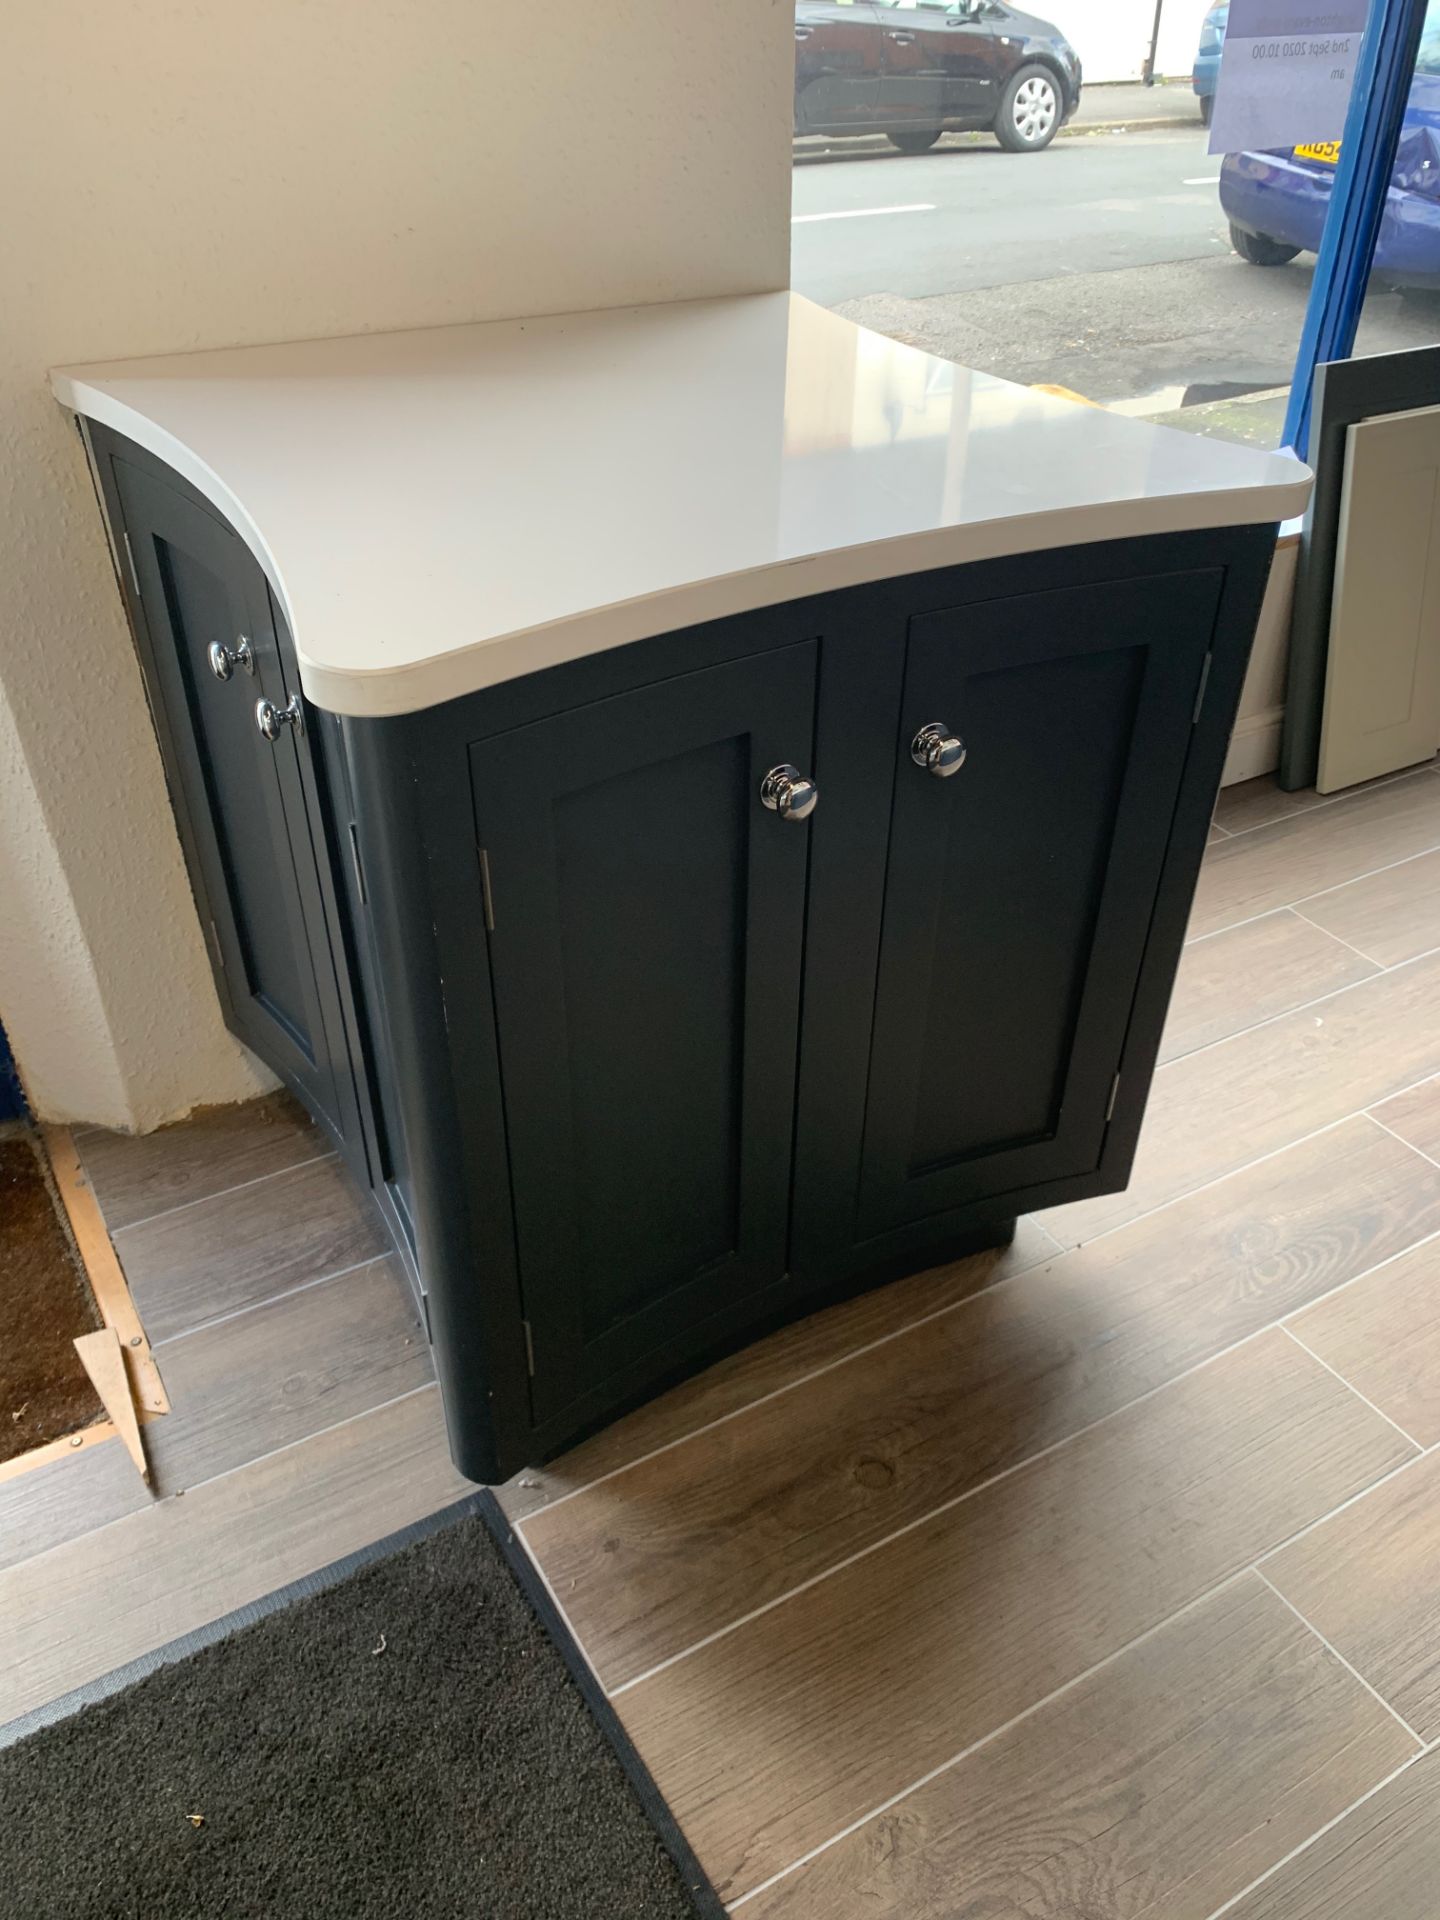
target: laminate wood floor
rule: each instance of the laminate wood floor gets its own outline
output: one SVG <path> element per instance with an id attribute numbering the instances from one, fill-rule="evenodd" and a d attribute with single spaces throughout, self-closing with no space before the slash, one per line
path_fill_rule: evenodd
<path id="1" fill-rule="evenodd" d="M 1341 796 L 1284 795 L 1263 779 L 1222 796 L 1131 1189 L 1021 1223 L 1014 1246 L 910 1278 L 776 1332 L 501 1490 L 518 1532 L 728 1904 L 763 1920 L 1432 1920 L 1440 1863 L 1440 1094 L 1440 774 L 1433 765 Z M 154 1339 L 175 1412 L 148 1428 L 160 1497 L 147 1496 L 118 1446 L 100 1446 L 0 1486 L 0 1719 L 18 1713 L 456 1497 L 429 1360 L 401 1275 L 325 1145 L 281 1095 L 134 1142 L 86 1131 L 77 1143 Z"/>
<path id="2" fill-rule="evenodd" d="M 1010 1253 L 910 1281 L 782 1332 L 504 1490 L 519 1532 L 727 1903 L 758 1920 L 1244 1920 L 1340 1914 L 1399 1920 L 1440 1912 L 1432 1830 L 1440 1719 L 1440 1225 L 1440 778 L 1434 766 L 1339 797 L 1284 796 L 1266 779 L 1223 796 L 1130 1191 L 1042 1215 Z M 1367 1903 L 1350 1863 L 1350 1837 L 1384 1895 Z"/>

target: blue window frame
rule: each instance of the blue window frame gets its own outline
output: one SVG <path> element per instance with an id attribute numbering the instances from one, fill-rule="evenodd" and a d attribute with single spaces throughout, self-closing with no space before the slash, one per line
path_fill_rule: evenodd
<path id="1" fill-rule="evenodd" d="M 1425 21 L 1428 0 L 1371 0 L 1336 175 L 1297 357 L 1282 442 L 1304 458 L 1308 448 L 1315 367 L 1325 362 L 1349 357 L 1353 348 Z"/>

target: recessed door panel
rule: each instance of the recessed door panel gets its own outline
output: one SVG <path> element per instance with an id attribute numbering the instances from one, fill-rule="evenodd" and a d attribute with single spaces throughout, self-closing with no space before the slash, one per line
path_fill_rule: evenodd
<path id="1" fill-rule="evenodd" d="M 759 788 L 770 766 L 809 761 L 816 647 L 808 643 L 646 687 L 477 744 L 470 750 L 480 856 L 493 926 L 489 938 L 524 1304 L 533 1346 L 535 1416 L 542 1419 L 649 1350 L 693 1351 L 784 1278 L 808 825 L 765 808 Z"/>
<path id="2" fill-rule="evenodd" d="M 901 720 L 858 1212 L 862 1236 L 1097 1165 L 1222 578 L 1210 573 L 1064 589 L 913 620 Z M 929 723 L 964 745 L 964 761 L 946 778 L 915 762 L 914 736 Z"/>
<path id="3" fill-rule="evenodd" d="M 256 724 L 256 704 L 265 698 L 281 710 L 289 703 L 264 577 L 239 538 L 182 495 L 118 458 L 112 464 L 154 674 L 164 712 L 167 760 L 192 866 L 202 888 L 219 988 L 231 1025 L 343 1138 L 353 1123 L 353 1095 L 320 896 L 314 850 L 291 730 L 269 741 Z"/>

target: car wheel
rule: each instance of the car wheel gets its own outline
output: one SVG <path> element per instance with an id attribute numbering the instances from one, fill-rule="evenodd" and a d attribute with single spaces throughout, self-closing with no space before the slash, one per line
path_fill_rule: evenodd
<path id="1" fill-rule="evenodd" d="M 1250 264 L 1266 267 L 1284 266 L 1298 256 L 1301 249 L 1276 240 L 1268 236 L 1253 233 L 1232 223 L 1230 227 L 1230 236 L 1233 249 Z"/>
<path id="2" fill-rule="evenodd" d="M 931 129 L 917 128 L 888 133 L 886 137 L 901 153 L 916 155 L 928 151 L 937 143 L 944 129 L 938 128 Z"/>
<path id="3" fill-rule="evenodd" d="M 1211 125 L 1213 117 L 1214 95 L 1210 94 L 1199 97 L 1199 111 L 1202 122 L 1207 128 Z"/>
<path id="4" fill-rule="evenodd" d="M 1010 152 L 1036 152 L 1049 145 L 1060 127 L 1063 111 L 1059 84 L 1049 68 L 1036 64 L 1019 68 L 1005 89 L 994 131 L 1001 145 Z"/>

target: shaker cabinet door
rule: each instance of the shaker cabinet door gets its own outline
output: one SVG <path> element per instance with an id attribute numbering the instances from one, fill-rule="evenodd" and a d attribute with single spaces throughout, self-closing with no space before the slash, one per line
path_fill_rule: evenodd
<path id="1" fill-rule="evenodd" d="M 147 661 L 173 797 L 217 964 L 217 983 L 230 1025 L 344 1140 L 355 1128 L 354 1096 L 294 739 L 288 727 L 272 743 L 257 727 L 256 703 L 264 698 L 283 710 L 288 701 L 264 575 L 240 539 L 198 506 L 136 467 L 117 457 L 111 467 L 145 632 Z"/>
<path id="2" fill-rule="evenodd" d="M 745 1326 L 784 1279 L 808 827 L 761 804 L 766 771 L 786 761 L 809 773 L 817 647 L 808 641 L 627 692 L 474 744 L 469 753 L 486 908 L 523 1308 L 531 1346 L 533 1418 L 543 1421 L 648 1354 L 657 1373 Z"/>
<path id="3" fill-rule="evenodd" d="M 1097 1166 L 1216 613 L 1223 574 L 1212 571 L 1056 589 L 912 619 L 899 735 L 858 1199 L 858 1237 L 863 1238 Z M 937 767 L 917 764 L 915 738 L 927 725 L 938 729 Z"/>

